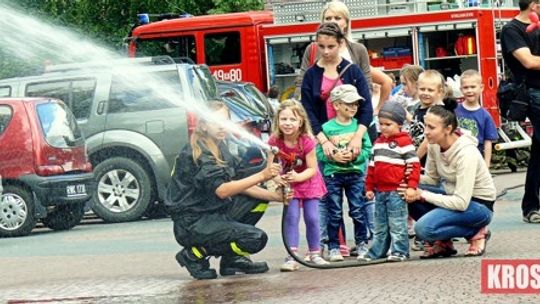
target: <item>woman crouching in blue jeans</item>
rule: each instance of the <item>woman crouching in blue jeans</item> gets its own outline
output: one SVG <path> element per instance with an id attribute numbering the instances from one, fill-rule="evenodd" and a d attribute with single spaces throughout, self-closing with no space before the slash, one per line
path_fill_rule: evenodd
<path id="1" fill-rule="evenodd" d="M 453 246 L 452 238 L 463 237 L 467 239 L 470 245 L 464 256 L 480 256 L 485 253 L 487 242 L 490 236 L 490 231 L 486 228 L 492 218 L 494 204 L 496 197 L 495 185 L 487 167 L 477 147 L 476 138 L 470 135 L 460 133 L 457 129 L 458 122 L 454 110 L 457 105 L 455 101 L 445 101 L 445 105 L 437 105 L 429 109 L 425 117 L 425 136 L 428 140 L 429 144 L 425 175 L 421 175 L 421 184 L 414 197 L 408 200 L 409 213 L 416 220 L 415 229 L 417 237 L 424 240 L 425 252 L 421 258 L 449 257 L 457 253 Z"/>

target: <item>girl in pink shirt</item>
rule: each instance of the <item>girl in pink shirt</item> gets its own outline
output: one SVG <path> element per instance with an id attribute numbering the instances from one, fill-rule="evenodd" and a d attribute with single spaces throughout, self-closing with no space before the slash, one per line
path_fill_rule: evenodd
<path id="1" fill-rule="evenodd" d="M 320 256 L 319 212 L 318 208 L 319 202 L 326 192 L 324 181 L 319 170 L 316 155 L 316 141 L 312 133 L 307 115 L 301 104 L 297 101 L 290 99 L 281 103 L 274 120 L 273 131 L 268 143 L 279 148 L 281 152 L 301 161 L 291 161 L 284 158 L 280 159 L 284 171 L 280 178 L 284 182 L 289 184 L 294 192 L 293 198 L 289 204 L 288 211 L 285 219 L 286 223 L 285 233 L 287 242 L 293 252 L 297 252 L 299 241 L 299 231 L 300 207 L 303 206 L 304 212 L 304 219 L 311 263 L 324 264 L 329 263 Z M 300 266 L 291 257 L 287 257 L 285 263 L 281 266 L 281 271 L 296 271 Z"/>

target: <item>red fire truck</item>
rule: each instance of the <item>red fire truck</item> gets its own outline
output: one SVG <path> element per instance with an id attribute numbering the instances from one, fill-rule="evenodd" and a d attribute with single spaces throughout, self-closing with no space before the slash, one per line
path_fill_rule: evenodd
<path id="1" fill-rule="evenodd" d="M 174 57 L 186 57 L 198 63 L 207 63 L 216 78 L 231 81 L 246 81 L 254 83 L 263 93 L 272 85 L 277 85 L 282 92 L 290 92 L 306 47 L 314 38 L 314 33 L 319 23 L 319 13 L 325 1 L 321 1 L 320 8 L 307 7 L 308 3 L 297 3 L 275 5 L 273 12 L 264 11 L 180 18 L 157 21 L 135 27 L 129 38 L 129 56 L 170 55 Z M 399 73 L 399 69 L 406 63 L 418 64 L 427 69 L 437 69 L 450 78 L 466 69 L 476 69 L 481 72 L 485 85 L 482 103 L 500 127 L 501 121 L 496 100 L 496 91 L 502 71 L 502 59 L 497 34 L 501 27 L 518 13 L 518 7 L 483 7 L 451 8 L 429 5 L 419 8 L 415 1 L 390 1 L 383 7 L 377 6 L 378 0 L 365 0 L 348 3 L 352 16 L 363 16 L 352 19 L 352 39 L 364 43 L 370 52 L 372 66 L 391 73 Z M 502 136 L 505 142 L 498 149 L 514 148 L 528 145 L 527 138 L 516 142 Z M 374 7 L 366 6 L 366 1 L 376 2 Z"/>

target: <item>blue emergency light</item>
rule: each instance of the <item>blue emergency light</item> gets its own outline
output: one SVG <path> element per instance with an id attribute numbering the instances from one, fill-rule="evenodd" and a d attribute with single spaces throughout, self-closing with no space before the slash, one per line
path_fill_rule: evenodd
<path id="1" fill-rule="evenodd" d="M 170 19 L 185 18 L 193 17 L 194 16 L 184 11 L 181 12 L 183 13 L 177 14 L 171 13 L 155 14 L 151 14 L 145 13 L 137 14 L 139 25 L 144 25 L 150 23 L 150 17 L 158 18 L 156 19 L 159 21 L 166 20 Z"/>
<path id="2" fill-rule="evenodd" d="M 137 14 L 138 20 L 140 25 L 148 24 L 150 21 L 150 19 L 149 14 L 145 13 L 141 14 Z"/>

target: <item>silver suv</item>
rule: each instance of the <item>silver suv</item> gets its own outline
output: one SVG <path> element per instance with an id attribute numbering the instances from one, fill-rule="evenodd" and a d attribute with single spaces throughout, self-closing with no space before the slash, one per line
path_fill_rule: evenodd
<path id="1" fill-rule="evenodd" d="M 150 215 L 163 197 L 175 157 L 188 138 L 188 130 L 193 121 L 191 114 L 177 104 L 155 95 L 142 84 L 137 88 L 126 86 L 122 80 L 126 75 L 118 75 L 113 71 L 102 66 L 93 67 L 86 64 L 71 64 L 59 66 L 54 66 L 42 75 L 0 80 L 0 97 L 42 96 L 61 99 L 70 107 L 85 135 L 89 157 L 92 163 L 97 183 L 97 190 L 93 197 L 93 211 L 106 222 L 121 222 L 135 220 L 145 214 Z M 171 60 L 153 57 L 136 59 L 140 65 L 136 69 L 136 73 L 149 73 L 177 92 L 179 99 L 206 100 L 217 98 L 217 91 L 215 83 L 208 68 L 204 65 L 178 64 Z"/>

